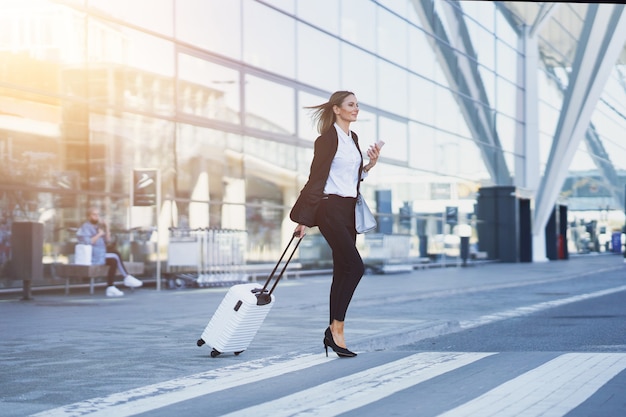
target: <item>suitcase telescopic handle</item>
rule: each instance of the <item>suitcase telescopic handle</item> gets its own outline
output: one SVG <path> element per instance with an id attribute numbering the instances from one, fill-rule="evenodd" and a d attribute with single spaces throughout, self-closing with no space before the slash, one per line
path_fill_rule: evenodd
<path id="1" fill-rule="evenodd" d="M 266 281 L 262 289 L 258 290 L 257 297 L 257 305 L 263 305 L 271 303 L 271 296 L 281 278 L 284 274 L 288 265 L 293 257 L 303 237 L 299 237 L 287 260 L 284 264 L 271 289 L 267 292 L 268 287 L 285 256 L 297 235 L 294 233 L 275 266 Z"/>

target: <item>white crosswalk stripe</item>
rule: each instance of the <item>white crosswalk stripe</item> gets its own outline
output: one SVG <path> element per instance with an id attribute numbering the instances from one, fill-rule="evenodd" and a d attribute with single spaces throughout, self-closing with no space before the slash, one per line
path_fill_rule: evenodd
<path id="1" fill-rule="evenodd" d="M 522 415 L 526 417 L 558 417 L 563 416 L 582 403 L 613 377 L 626 368 L 626 353 L 569 353 L 561 356 L 515 378 L 465 404 L 440 415 L 439 417 L 516 417 Z"/>
<path id="2" fill-rule="evenodd" d="M 330 360 L 320 355 L 309 355 L 297 355 L 289 361 L 280 361 L 274 362 L 270 359 L 263 359 L 214 370 L 136 389 L 76 403 L 35 414 L 33 417 L 49 417 L 98 416 L 107 417 L 112 416 L 121 417 L 130 416 L 153 410 L 190 399 L 246 384 L 271 378 L 275 376 L 308 368 Z"/>
<path id="3" fill-rule="evenodd" d="M 222 417 L 244 417 L 256 415 L 269 415 L 273 417 L 292 416 L 335 416 L 379 400 L 399 391 L 491 355 L 493 353 L 438 353 L 428 352 L 415 354 L 396 361 L 337 379 L 291 395 L 228 414 Z"/>
<path id="4" fill-rule="evenodd" d="M 234 411 L 224 416 L 233 417 L 256 415 L 287 416 L 335 416 L 381 401 L 403 390 L 418 386 L 444 374 L 462 372 L 464 367 L 474 363 L 479 367 L 482 359 L 493 357 L 485 366 L 497 366 L 498 361 L 506 360 L 496 353 L 474 352 L 420 352 L 376 366 L 360 370 L 320 384 L 279 397 L 237 410 L 237 401 L 233 402 Z M 591 397 L 614 377 L 626 369 L 626 353 L 567 353 L 558 356 L 520 375 L 512 374 L 508 380 L 486 392 L 477 392 L 475 398 L 442 413 L 437 417 L 512 417 L 522 415 L 526 417 L 562 417 Z M 308 354 L 288 358 L 269 358 L 251 361 L 136 389 L 80 402 L 38 413 L 36 417 L 103 416 L 131 416 L 171 406 L 184 401 L 202 398 L 248 384 L 261 383 L 268 379 L 292 373 L 306 372 L 313 366 L 326 366 L 340 359 Z M 454 392 L 454 386 L 449 386 L 450 392 Z"/>

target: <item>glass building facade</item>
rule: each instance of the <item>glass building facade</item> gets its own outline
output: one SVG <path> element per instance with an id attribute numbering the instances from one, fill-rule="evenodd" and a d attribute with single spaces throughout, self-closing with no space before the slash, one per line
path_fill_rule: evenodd
<path id="1" fill-rule="evenodd" d="M 569 219 L 605 220 L 610 229 L 623 222 L 626 157 L 626 89 L 623 5 L 611 4 L 404 0 L 2 0 L 0 11 L 0 286 L 11 286 L 11 225 L 22 220 L 44 224 L 44 263 L 52 263 L 71 252 L 66 247 L 90 205 L 99 206 L 130 257 L 142 231 L 158 230 L 144 239 L 166 257 L 168 228 L 210 228 L 247 231 L 246 256 L 251 263 L 275 259 L 295 226 L 287 215 L 308 175 L 316 132 L 305 107 L 324 103 L 334 90 L 354 90 L 362 109 L 353 127 L 363 146 L 385 139 L 381 160 L 360 188 L 379 214 L 384 234 L 408 236 L 409 255 L 420 256 L 420 240 L 430 254 L 445 251 L 448 236 L 457 236 L 458 225 L 474 226 L 476 198 L 481 187 L 512 186 L 533 199 L 533 235 L 539 248 L 551 208 L 558 202 L 569 205 Z M 132 206 L 133 171 L 145 169 L 158 171 L 159 206 Z M 449 207 L 456 208 L 453 221 L 445 215 Z M 310 241 L 319 242 L 313 229 Z M 480 239 L 473 230 L 472 243 Z"/>

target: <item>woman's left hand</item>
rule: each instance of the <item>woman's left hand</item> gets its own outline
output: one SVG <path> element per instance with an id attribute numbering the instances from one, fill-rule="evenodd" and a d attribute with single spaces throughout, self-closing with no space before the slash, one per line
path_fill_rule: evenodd
<path id="1" fill-rule="evenodd" d="M 367 151 L 367 155 L 369 159 L 369 163 L 364 167 L 367 173 L 373 166 L 375 166 L 379 157 L 382 145 L 380 145 L 380 141 L 375 144 L 370 146 Z"/>

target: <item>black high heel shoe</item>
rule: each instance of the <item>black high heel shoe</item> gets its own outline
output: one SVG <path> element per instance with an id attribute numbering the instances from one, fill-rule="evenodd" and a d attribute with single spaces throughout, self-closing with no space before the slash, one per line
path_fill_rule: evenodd
<path id="1" fill-rule="evenodd" d="M 334 341 L 330 328 L 327 328 L 325 332 L 324 342 L 324 346 L 326 353 L 327 358 L 328 356 L 328 347 L 330 347 L 340 358 L 345 357 L 353 357 L 357 356 L 357 354 L 345 348 L 338 346 Z"/>

